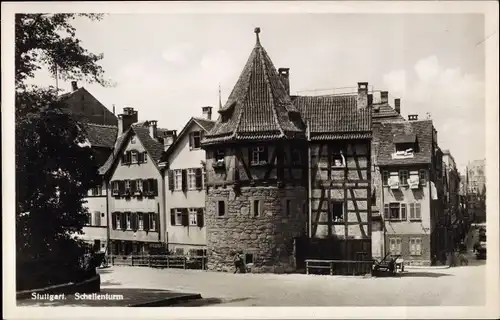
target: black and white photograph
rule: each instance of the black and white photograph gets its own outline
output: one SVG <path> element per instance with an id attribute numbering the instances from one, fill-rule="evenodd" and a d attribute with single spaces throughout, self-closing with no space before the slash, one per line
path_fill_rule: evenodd
<path id="1" fill-rule="evenodd" d="M 9 306 L 5 318 L 159 318 L 387 318 L 498 318 L 499 263 L 498 232 L 498 3 L 494 1 L 399 1 L 160 2 L 2 2 L 2 122 L 4 307 Z"/>

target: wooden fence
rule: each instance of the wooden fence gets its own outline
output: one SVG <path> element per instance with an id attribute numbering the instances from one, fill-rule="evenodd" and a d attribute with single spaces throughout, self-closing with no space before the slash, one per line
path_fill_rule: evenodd
<path id="1" fill-rule="evenodd" d="M 325 274 L 334 275 L 362 275 L 371 274 L 373 262 L 372 261 L 346 260 L 319 260 L 309 259 L 305 260 L 306 264 L 306 274 L 315 273 Z"/>
<path id="2" fill-rule="evenodd" d="M 141 266 L 161 268 L 195 269 L 206 270 L 207 260 L 207 256 L 192 256 L 170 255 L 113 255 L 108 257 L 108 261 L 113 265 L 120 266 Z"/>

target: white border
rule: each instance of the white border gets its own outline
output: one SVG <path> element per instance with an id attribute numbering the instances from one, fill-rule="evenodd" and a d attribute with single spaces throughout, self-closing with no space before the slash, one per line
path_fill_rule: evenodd
<path id="1" fill-rule="evenodd" d="M 74 318 L 77 313 L 79 318 L 156 318 L 173 318 L 177 319 L 198 318 L 242 319 L 259 318 L 271 319 L 282 318 L 378 318 L 495 318 L 499 316 L 499 246 L 498 164 L 498 3 L 494 1 L 420 1 L 411 2 L 397 1 L 378 1 L 292 2 L 113 2 L 20 2 L 2 3 L 2 54 L 2 113 L 3 223 L 3 290 L 4 315 L 6 319 L 17 318 Z M 200 13 L 403 13 L 480 13 L 485 15 L 486 89 L 486 164 L 487 182 L 488 240 L 487 281 L 487 307 L 350 307 L 239 308 L 221 307 L 187 308 L 72 308 L 65 307 L 40 309 L 31 307 L 15 308 L 14 279 L 15 262 L 14 258 L 15 250 L 11 247 L 15 243 L 14 220 L 15 205 L 14 198 L 14 120 L 14 65 L 13 61 L 14 51 L 14 12 L 96 12 L 119 13 Z"/>

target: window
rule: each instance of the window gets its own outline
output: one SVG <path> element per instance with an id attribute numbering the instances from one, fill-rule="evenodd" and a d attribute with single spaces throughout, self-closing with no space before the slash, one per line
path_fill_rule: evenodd
<path id="1" fill-rule="evenodd" d="M 116 224 L 116 228 L 114 228 L 120 230 L 121 228 L 121 214 L 117 212 L 115 214 Z"/>
<path id="2" fill-rule="evenodd" d="M 156 217 L 155 213 L 150 213 L 149 217 L 150 221 L 149 222 L 150 230 L 155 231 L 156 229 Z"/>
<path id="3" fill-rule="evenodd" d="M 344 204 L 343 202 L 333 201 L 331 203 L 331 213 L 332 221 L 335 222 L 342 222 L 344 219 Z"/>
<path id="4" fill-rule="evenodd" d="M 144 230 L 144 217 L 142 213 L 138 213 L 138 230 Z"/>
<path id="5" fill-rule="evenodd" d="M 411 203 L 409 204 L 410 216 L 410 220 L 421 220 L 421 204 L 419 203 Z"/>
<path id="6" fill-rule="evenodd" d="M 387 186 L 389 182 L 389 179 L 390 175 L 388 171 L 383 171 L 382 174 L 382 180 L 383 186 Z"/>
<path id="7" fill-rule="evenodd" d="M 331 161 L 332 167 L 345 167 L 345 159 L 343 155 L 341 154 L 333 154 L 332 157 L 332 163 Z"/>
<path id="8" fill-rule="evenodd" d="M 198 212 L 197 208 L 190 208 L 189 211 L 189 224 L 192 226 L 196 226 L 198 223 L 197 218 Z"/>
<path id="9" fill-rule="evenodd" d="M 402 244 L 401 238 L 390 238 L 389 241 L 390 249 L 390 253 L 394 255 L 402 254 L 401 253 L 401 242 Z"/>
<path id="10" fill-rule="evenodd" d="M 217 202 L 217 213 L 219 217 L 224 216 L 226 213 L 226 208 L 225 201 L 221 200 Z"/>
<path id="11" fill-rule="evenodd" d="M 182 225 L 182 220 L 183 210 L 181 208 L 177 208 L 176 210 L 175 208 L 175 225 Z"/>
<path id="12" fill-rule="evenodd" d="M 250 253 L 246 253 L 244 257 L 244 262 L 245 264 L 249 264 L 254 263 L 254 255 Z"/>
<path id="13" fill-rule="evenodd" d="M 131 181 L 129 180 L 125 180 L 125 192 L 129 194 L 131 190 Z"/>
<path id="14" fill-rule="evenodd" d="M 90 226 L 92 225 L 92 215 L 91 213 L 87 213 L 86 216 L 87 219 L 86 220 L 85 225 Z"/>
<path id="15" fill-rule="evenodd" d="M 144 152 L 143 155 L 143 157 L 142 158 L 144 163 L 147 163 L 147 158 L 148 160 L 147 153 L 148 152 Z"/>
<path id="16" fill-rule="evenodd" d="M 252 200 L 252 206 L 251 204 L 252 210 L 251 212 L 253 217 L 258 217 L 260 215 L 261 211 L 261 200 Z"/>
<path id="17" fill-rule="evenodd" d="M 267 155 L 265 147 L 255 147 L 252 149 L 251 156 L 251 164 L 253 165 L 262 164 L 266 164 L 267 162 Z"/>
<path id="18" fill-rule="evenodd" d="M 197 185 L 196 182 L 196 170 L 194 169 L 189 169 L 187 170 L 188 184 L 188 190 L 196 190 Z"/>
<path id="19" fill-rule="evenodd" d="M 397 202 L 392 202 L 394 203 L 386 204 L 384 206 L 384 213 L 385 219 L 392 220 L 406 220 L 406 204 Z"/>
<path id="20" fill-rule="evenodd" d="M 126 229 L 131 229 L 131 214 L 130 212 L 126 212 Z"/>
<path id="21" fill-rule="evenodd" d="M 286 216 L 290 216 L 291 214 L 292 200 L 287 199 L 286 201 L 285 212 Z"/>
<path id="22" fill-rule="evenodd" d="M 408 180 L 409 176 L 408 170 L 399 170 L 399 181 L 400 185 L 406 185 L 408 184 Z"/>
<path id="23" fill-rule="evenodd" d="M 301 163 L 301 155 L 300 151 L 296 149 L 292 149 L 291 155 L 292 165 L 300 165 Z"/>
<path id="24" fill-rule="evenodd" d="M 201 144 L 201 133 L 200 131 L 190 132 L 190 148 L 192 149 L 196 149 L 200 148 Z"/>
<path id="25" fill-rule="evenodd" d="M 119 194 L 119 182 L 117 181 L 112 181 L 112 193 L 115 194 Z"/>
<path id="26" fill-rule="evenodd" d="M 138 163 L 138 152 L 136 151 L 132 151 L 131 154 L 131 163 L 135 164 Z"/>
<path id="27" fill-rule="evenodd" d="M 419 182 L 421 185 L 425 185 L 426 183 L 427 177 L 427 173 L 425 169 L 420 169 L 419 172 Z"/>
<path id="28" fill-rule="evenodd" d="M 136 192 L 143 193 L 144 189 L 143 191 L 143 181 L 141 179 L 137 179 L 136 182 Z"/>
<path id="29" fill-rule="evenodd" d="M 182 170 L 174 170 L 174 190 L 182 190 Z"/>
<path id="30" fill-rule="evenodd" d="M 409 239 L 410 245 L 410 255 L 414 256 L 418 256 L 422 254 L 421 245 L 422 243 L 421 238 L 411 238 Z"/>
<path id="31" fill-rule="evenodd" d="M 92 189 L 92 196 L 100 196 L 102 193 L 102 187 L 103 186 L 99 185 L 93 188 Z"/>
<path id="32" fill-rule="evenodd" d="M 131 144 L 135 144 L 136 142 L 136 138 L 134 134 L 131 138 L 130 142 Z"/>

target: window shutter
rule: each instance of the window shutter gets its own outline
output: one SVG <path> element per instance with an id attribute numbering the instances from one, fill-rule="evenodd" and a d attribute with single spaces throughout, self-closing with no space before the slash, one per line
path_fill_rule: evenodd
<path id="1" fill-rule="evenodd" d="M 200 228 L 204 227 L 204 209 L 202 208 L 198 208 L 197 211 L 197 224 Z"/>
<path id="2" fill-rule="evenodd" d="M 189 213 L 187 208 L 183 208 L 182 211 L 182 225 L 184 226 L 188 226 L 189 224 Z"/>
<path id="3" fill-rule="evenodd" d="M 153 217 L 153 220 L 154 218 L 156 223 L 155 226 L 155 230 L 159 231 L 159 222 L 160 224 L 159 218 L 159 214 L 152 213 Z"/>
<path id="4" fill-rule="evenodd" d="M 117 212 L 113 212 L 112 215 L 112 229 L 115 230 L 117 229 L 117 219 L 116 221 L 117 216 Z"/>
<path id="5" fill-rule="evenodd" d="M 418 203 L 416 204 L 415 205 L 415 218 L 417 219 L 421 219 L 421 205 L 422 204 Z"/>
<path id="6" fill-rule="evenodd" d="M 389 204 L 384 204 L 384 219 L 389 219 Z"/>
<path id="7" fill-rule="evenodd" d="M 148 194 L 150 191 L 149 181 L 146 179 L 147 180 L 142 180 L 143 188 L 143 192 L 144 194 Z"/>
<path id="8" fill-rule="evenodd" d="M 406 210 L 407 212 L 407 208 L 406 204 L 402 203 L 401 206 L 401 219 L 403 220 L 407 220 L 407 215 Z"/>
<path id="9" fill-rule="evenodd" d="M 130 183 L 131 193 L 133 194 L 135 193 L 137 189 L 136 180 L 131 180 Z"/>
<path id="10" fill-rule="evenodd" d="M 197 168 L 196 170 L 195 168 L 196 185 L 197 190 L 201 190 L 203 186 L 203 173 L 201 168 Z"/>
<path id="11" fill-rule="evenodd" d="M 143 152 L 143 162 L 146 163 L 147 163 L 147 152 Z"/>
<path id="12" fill-rule="evenodd" d="M 127 160 L 126 157 L 126 153 L 123 153 L 121 156 L 121 165 L 125 165 Z"/>
<path id="13" fill-rule="evenodd" d="M 135 231 L 137 230 L 135 218 L 136 218 L 136 212 L 131 212 L 130 215 L 130 224 L 131 230 Z"/>
<path id="14" fill-rule="evenodd" d="M 121 180 L 119 181 L 117 181 L 119 188 L 119 195 L 124 195 L 125 193 L 125 181 Z"/>
<path id="15" fill-rule="evenodd" d="M 411 221 L 411 219 L 415 219 L 415 205 L 414 203 L 410 203 L 409 205 L 410 219 Z"/>
<path id="16" fill-rule="evenodd" d="M 94 216 L 95 224 L 96 226 L 100 226 L 101 225 L 100 221 L 101 223 L 101 216 L 100 212 L 96 211 L 95 213 L 94 211 Z"/>
<path id="17" fill-rule="evenodd" d="M 174 191 L 175 186 L 174 185 L 174 172 L 173 170 L 169 170 L 168 175 L 168 187 L 170 191 Z"/>
<path id="18" fill-rule="evenodd" d="M 189 148 L 193 148 L 193 133 L 190 133 L 189 136 Z"/>
<path id="19" fill-rule="evenodd" d="M 187 190 L 187 171 L 188 170 L 184 169 L 180 172 L 182 172 L 182 190 L 185 191 Z"/>
<path id="20" fill-rule="evenodd" d="M 175 209 L 171 209 L 170 211 L 171 225 L 173 226 L 177 225 L 175 223 Z"/>
<path id="21" fill-rule="evenodd" d="M 120 218 L 120 226 L 122 230 L 126 230 L 127 225 L 126 220 L 126 212 L 121 212 L 120 215 L 121 215 Z"/>
<path id="22" fill-rule="evenodd" d="M 150 228 L 149 223 L 149 215 L 150 214 L 142 212 L 144 213 L 141 213 L 143 217 L 143 227 L 145 231 L 149 231 Z"/>
<path id="23" fill-rule="evenodd" d="M 142 152 L 138 152 L 137 155 L 137 161 L 139 164 L 143 162 L 143 154 Z"/>
<path id="24" fill-rule="evenodd" d="M 158 196 L 158 189 L 157 180 L 155 179 L 149 179 L 150 181 L 151 189 L 152 193 L 154 196 Z"/>

